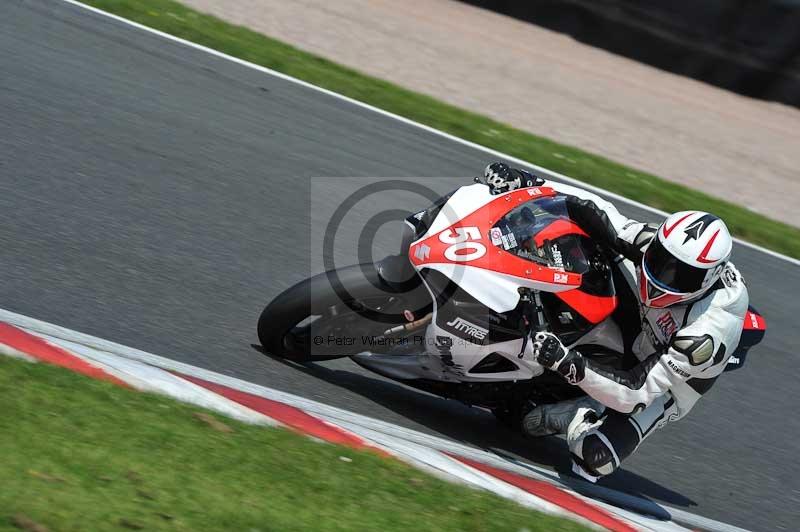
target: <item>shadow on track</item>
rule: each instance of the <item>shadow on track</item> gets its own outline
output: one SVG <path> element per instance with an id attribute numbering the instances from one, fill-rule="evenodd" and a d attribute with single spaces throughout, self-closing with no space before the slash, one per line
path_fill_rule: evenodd
<path id="1" fill-rule="evenodd" d="M 571 475 L 569 453 L 565 442 L 557 437 L 527 438 L 501 424 L 488 411 L 470 407 L 454 400 L 445 399 L 377 377 L 373 378 L 341 369 L 331 369 L 316 363 L 300 364 L 269 355 L 260 345 L 251 345 L 258 352 L 308 375 L 334 385 L 347 389 L 447 438 L 477 447 L 494 451 L 503 456 L 508 456 L 552 468 L 559 473 Z M 696 502 L 681 494 L 623 468 L 599 481 L 599 485 L 632 495 L 682 507 L 697 506 Z"/>

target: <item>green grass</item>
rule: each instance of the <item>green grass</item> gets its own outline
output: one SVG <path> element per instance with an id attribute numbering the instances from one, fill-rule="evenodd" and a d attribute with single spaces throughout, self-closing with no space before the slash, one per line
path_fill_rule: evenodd
<path id="1" fill-rule="evenodd" d="M 576 531 L 585 529 L 575 522 L 540 514 L 486 492 L 444 482 L 394 460 L 333 445 L 320 443 L 285 430 L 248 425 L 211 415 L 231 431 L 227 433 L 196 417 L 202 410 L 161 396 L 141 393 L 77 375 L 57 367 L 0 357 L 0 530 L 23 528 L 26 520 L 58 531 L 135 529 L 181 531 L 214 530 L 258 531 L 326 530 L 505 531 Z"/>
<path id="2" fill-rule="evenodd" d="M 88 0 L 86 3 L 160 30 L 309 82 L 474 142 L 503 152 L 666 211 L 701 209 L 715 213 L 724 219 L 733 233 L 742 238 L 793 257 L 800 258 L 800 229 L 770 219 L 741 207 L 606 159 L 511 127 L 358 72 L 302 51 L 243 27 L 236 26 L 197 12 L 171 0 Z"/>

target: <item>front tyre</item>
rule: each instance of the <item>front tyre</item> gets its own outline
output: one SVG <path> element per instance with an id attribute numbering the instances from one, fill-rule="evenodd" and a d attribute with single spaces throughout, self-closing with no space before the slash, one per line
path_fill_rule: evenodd
<path id="1" fill-rule="evenodd" d="M 272 355 L 301 362 L 333 359 L 352 355 L 365 351 L 380 351 L 386 345 L 376 345 L 375 340 L 381 338 L 386 329 L 407 322 L 402 311 L 414 308 L 412 293 L 399 292 L 381 278 L 374 265 L 352 266 L 336 270 L 336 276 L 323 273 L 296 284 L 279 295 L 264 309 L 258 321 L 258 335 L 264 349 Z"/>

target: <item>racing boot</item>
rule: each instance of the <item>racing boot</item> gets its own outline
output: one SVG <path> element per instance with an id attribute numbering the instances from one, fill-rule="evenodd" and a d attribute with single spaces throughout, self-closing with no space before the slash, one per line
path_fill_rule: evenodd
<path id="1" fill-rule="evenodd" d="M 601 404 L 590 397 L 585 396 L 579 398 L 563 401 L 558 403 L 539 405 L 535 407 L 526 414 L 522 420 L 522 430 L 525 435 L 532 437 L 540 437 L 558 434 L 566 434 L 569 426 L 581 408 L 588 408 L 601 413 L 604 408 Z"/>

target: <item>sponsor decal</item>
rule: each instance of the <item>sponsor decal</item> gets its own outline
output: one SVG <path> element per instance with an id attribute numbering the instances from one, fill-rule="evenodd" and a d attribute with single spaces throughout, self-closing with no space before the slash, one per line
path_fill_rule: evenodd
<path id="1" fill-rule="evenodd" d="M 748 311 L 749 317 L 751 321 L 751 324 L 754 329 L 760 329 L 758 321 L 756 314 L 753 313 Z"/>
<path id="2" fill-rule="evenodd" d="M 668 366 L 676 373 L 684 377 L 690 377 L 689 373 L 679 367 L 678 366 L 674 361 L 670 360 L 668 360 Z"/>
<path id="3" fill-rule="evenodd" d="M 509 243 L 512 247 L 518 247 L 518 246 L 517 242 L 513 233 L 509 233 L 505 236 L 507 236 Z"/>
<path id="4" fill-rule="evenodd" d="M 543 194 L 543 193 L 540 188 L 537 187 L 528 189 L 528 194 L 531 196 L 538 196 Z"/>
<path id="5" fill-rule="evenodd" d="M 501 241 L 502 233 L 500 229 L 496 227 L 493 227 L 490 231 L 490 239 L 492 243 L 492 244 L 497 245 L 501 244 Z"/>
<path id="6" fill-rule="evenodd" d="M 563 284 L 568 284 L 569 280 L 569 278 L 567 274 L 563 273 L 554 273 L 554 277 L 553 281 L 556 283 Z"/>
<path id="7" fill-rule="evenodd" d="M 511 245 L 508 238 L 508 235 L 502 235 L 501 239 L 503 248 L 507 250 L 511 248 Z"/>
<path id="8" fill-rule="evenodd" d="M 414 257 L 421 261 L 428 259 L 430 255 L 430 251 L 431 251 L 430 247 L 424 244 L 422 244 L 417 246 L 414 252 Z"/>
<path id="9" fill-rule="evenodd" d="M 423 217 L 425 213 L 425 211 L 423 210 L 413 215 L 414 218 L 418 220 L 421 220 Z"/>
<path id="10" fill-rule="evenodd" d="M 553 267 L 562 271 L 563 273 L 564 269 L 563 258 L 561 253 L 557 245 L 552 245 L 551 248 L 553 257 L 554 265 Z"/>
<path id="11" fill-rule="evenodd" d="M 458 331 L 478 340 L 483 340 L 488 333 L 488 329 L 476 325 L 457 316 L 452 322 L 447 322 L 447 325 Z"/>
<path id="12" fill-rule="evenodd" d="M 741 360 L 737 357 L 732 356 L 728 359 L 727 364 L 732 364 L 737 365 L 741 363 Z"/>
<path id="13" fill-rule="evenodd" d="M 663 336 L 667 339 L 671 338 L 677 331 L 677 325 L 674 318 L 671 313 L 667 311 L 658 318 L 656 322 Z"/>

